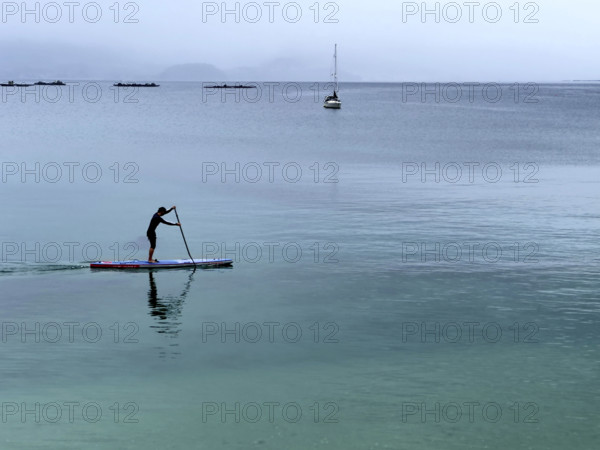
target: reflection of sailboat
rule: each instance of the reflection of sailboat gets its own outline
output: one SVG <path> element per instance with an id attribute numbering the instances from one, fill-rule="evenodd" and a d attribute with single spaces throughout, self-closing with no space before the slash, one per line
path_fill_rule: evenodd
<path id="1" fill-rule="evenodd" d="M 179 326 L 181 323 L 179 319 L 182 313 L 183 305 L 186 298 L 189 292 L 195 271 L 191 272 L 182 292 L 180 296 L 167 296 L 163 298 L 159 298 L 153 271 L 149 271 L 149 281 L 150 287 L 148 293 L 148 301 L 150 309 L 149 314 L 157 319 L 158 324 L 150 327 L 156 329 L 157 333 L 165 334 L 175 338 L 180 332 Z"/>
<path id="2" fill-rule="evenodd" d="M 341 109 L 341 102 L 337 95 L 338 90 L 337 69 L 337 44 L 335 44 L 334 51 L 334 71 L 333 75 L 334 79 L 334 90 L 332 95 L 326 97 L 324 101 L 323 107 L 331 109 Z"/>

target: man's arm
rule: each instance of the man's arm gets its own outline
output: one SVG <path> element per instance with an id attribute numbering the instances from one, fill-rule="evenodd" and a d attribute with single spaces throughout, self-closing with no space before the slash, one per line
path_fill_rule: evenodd
<path id="1" fill-rule="evenodd" d="M 165 220 L 161 218 L 160 219 L 161 223 L 172 226 L 180 226 L 180 223 L 172 223 Z"/>
<path id="2" fill-rule="evenodd" d="M 180 226 L 180 223 L 173 223 L 166 221 L 165 220 L 161 218 L 161 222 L 168 225 L 173 226 Z M 171 212 L 172 210 L 176 209 L 176 206 L 172 206 L 167 212 L 167 214 Z"/>

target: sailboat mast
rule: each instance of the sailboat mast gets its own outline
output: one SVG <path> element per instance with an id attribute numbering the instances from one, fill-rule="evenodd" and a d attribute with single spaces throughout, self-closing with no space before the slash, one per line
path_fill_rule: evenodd
<path id="1" fill-rule="evenodd" d="M 337 44 L 335 44 L 334 49 L 334 79 L 336 93 L 339 89 L 338 88 L 337 69 Z"/>

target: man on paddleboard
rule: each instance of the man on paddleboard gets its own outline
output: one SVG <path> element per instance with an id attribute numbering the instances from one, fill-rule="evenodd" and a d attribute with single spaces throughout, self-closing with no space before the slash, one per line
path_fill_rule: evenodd
<path id="1" fill-rule="evenodd" d="M 171 223 L 164 220 L 162 216 L 169 213 L 177 207 L 174 206 L 168 210 L 164 207 L 160 207 L 157 212 L 153 215 L 147 231 L 147 236 L 150 242 L 150 246 L 148 262 L 158 262 L 155 260 L 153 260 L 153 254 L 156 247 L 156 229 L 160 223 L 163 223 L 172 226 L 181 226 L 180 223 Z"/>

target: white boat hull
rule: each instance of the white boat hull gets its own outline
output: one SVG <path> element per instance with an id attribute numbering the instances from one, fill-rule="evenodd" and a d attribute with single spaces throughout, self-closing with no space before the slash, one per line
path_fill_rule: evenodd
<path id="1" fill-rule="evenodd" d="M 341 102 L 338 100 L 328 100 L 330 101 L 325 101 L 323 106 L 326 108 L 333 109 L 340 109 L 341 107 Z"/>

